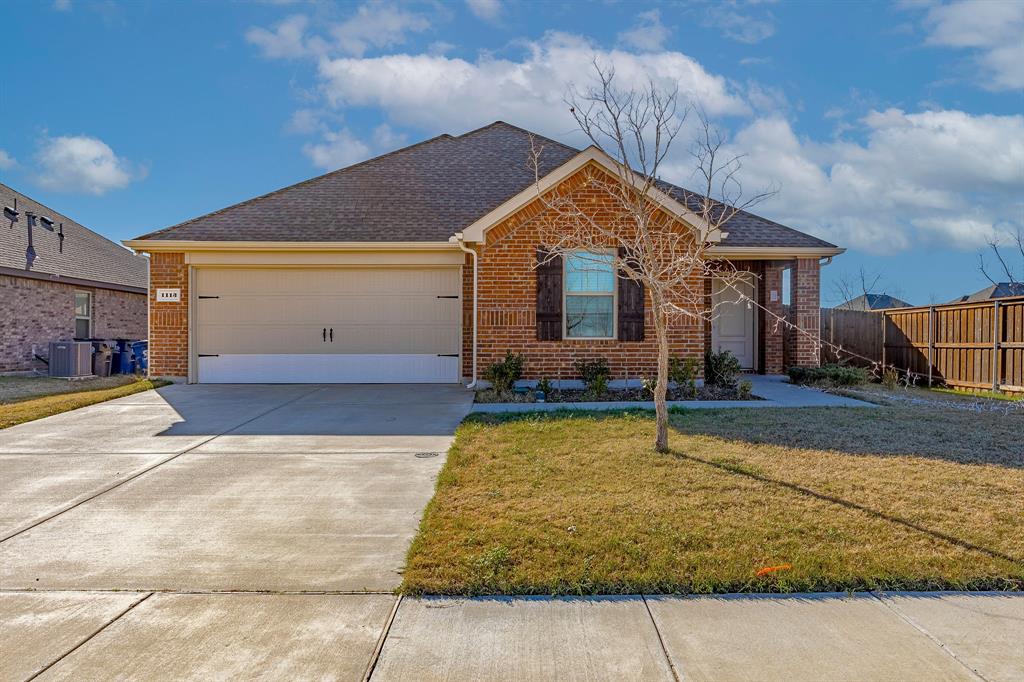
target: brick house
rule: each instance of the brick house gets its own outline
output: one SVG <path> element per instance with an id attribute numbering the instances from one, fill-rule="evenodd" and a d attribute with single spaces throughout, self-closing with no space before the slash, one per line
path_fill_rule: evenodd
<path id="1" fill-rule="evenodd" d="M 634 380 L 654 374 L 656 351 L 647 296 L 633 282 L 615 276 L 613 254 L 602 267 L 590 253 L 583 269 L 572 254 L 553 260 L 538 259 L 543 246 L 538 227 L 553 218 L 537 196 L 538 187 L 530 158 L 531 140 L 544 146 L 539 161 L 541 191 L 578 192 L 597 216 L 609 202 L 584 181 L 587 174 L 608 172 L 614 162 L 594 147 L 581 151 L 501 122 L 458 136 L 443 135 L 126 242 L 128 246 L 150 254 L 150 372 L 199 382 L 341 382 L 398 383 L 467 381 L 509 351 L 524 354 L 526 378 L 573 379 L 576 358 L 606 357 L 616 380 Z M 781 317 L 788 298 L 790 318 L 803 328 L 818 330 L 819 263 L 843 252 L 835 245 L 743 211 L 716 236 L 707 253 L 745 271 L 749 297 Z M 714 281 L 706 281 L 706 304 L 721 303 L 712 322 L 680 322 L 671 331 L 672 354 L 700 357 L 708 347 L 732 350 L 749 371 L 781 373 L 785 356 L 795 364 L 817 364 L 816 340 L 796 333 L 788 343 L 782 330 L 755 306 L 725 302 Z M 685 226 L 694 215 L 678 202 L 679 189 L 667 184 L 653 199 L 673 225 Z"/>
<path id="2" fill-rule="evenodd" d="M 47 357 L 49 342 L 79 338 L 117 338 L 144 339 L 147 335 L 147 301 L 148 259 L 132 252 L 7 186 L 0 183 L 0 199 L 3 207 L 0 228 L 0 372 L 23 372 L 46 367 L 33 356 Z"/>

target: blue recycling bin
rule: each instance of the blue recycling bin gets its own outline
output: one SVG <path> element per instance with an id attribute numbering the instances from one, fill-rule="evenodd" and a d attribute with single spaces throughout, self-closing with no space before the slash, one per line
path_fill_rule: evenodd
<path id="1" fill-rule="evenodd" d="M 148 368 L 148 339 L 131 343 L 131 347 L 134 354 L 136 368 L 144 373 Z"/>
<path id="2" fill-rule="evenodd" d="M 116 342 L 116 349 L 114 367 L 116 372 L 123 374 L 132 374 L 135 369 L 135 365 L 133 353 L 130 340 L 124 339 L 118 339 Z"/>

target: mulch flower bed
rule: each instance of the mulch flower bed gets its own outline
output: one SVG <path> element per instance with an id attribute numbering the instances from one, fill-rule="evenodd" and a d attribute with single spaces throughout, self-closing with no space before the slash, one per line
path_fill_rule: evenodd
<path id="1" fill-rule="evenodd" d="M 545 396 L 545 403 L 603 402 L 636 401 L 652 401 L 654 396 L 645 388 L 627 388 L 625 389 L 610 389 L 598 395 L 583 389 L 555 389 Z M 696 394 L 688 394 L 680 389 L 670 388 L 667 393 L 667 400 L 674 401 L 697 400 L 703 401 L 724 400 L 761 400 L 753 395 L 742 396 L 737 388 L 727 388 L 715 386 L 701 386 L 696 388 Z M 491 389 L 476 390 L 475 402 L 480 403 L 499 403 L 506 402 L 527 403 L 538 402 L 533 391 L 522 393 L 517 392 L 500 394 Z"/>

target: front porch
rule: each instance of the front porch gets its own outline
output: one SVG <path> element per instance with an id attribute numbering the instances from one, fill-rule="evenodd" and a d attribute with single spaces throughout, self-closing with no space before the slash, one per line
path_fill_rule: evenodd
<path id="1" fill-rule="evenodd" d="M 744 370 L 760 374 L 782 374 L 790 365 L 815 366 L 819 364 L 820 266 L 819 257 L 806 258 L 747 260 L 731 260 L 723 270 L 735 268 L 741 277 L 709 278 L 706 284 L 708 308 L 713 313 L 705 328 L 705 348 L 715 351 L 728 350 L 739 359 Z"/>

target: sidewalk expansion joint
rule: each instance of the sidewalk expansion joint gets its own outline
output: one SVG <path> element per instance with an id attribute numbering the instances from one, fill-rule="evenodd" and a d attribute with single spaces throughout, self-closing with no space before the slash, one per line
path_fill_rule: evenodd
<path id="1" fill-rule="evenodd" d="M 663 637 L 651 610 L 645 595 L 641 594 L 640 596 L 656 633 L 660 647 L 672 675 L 674 682 L 681 682 L 682 679 L 679 672 L 676 668 L 669 653 Z"/>
<path id="2" fill-rule="evenodd" d="M 368 682 L 373 674 L 387 638 L 398 611 L 403 598 L 402 594 L 398 596 L 390 612 L 366 668 L 361 682 Z"/>
<path id="3" fill-rule="evenodd" d="M 219 437 L 227 434 L 277 410 L 324 389 L 324 387 L 319 387 L 309 392 L 285 402 L 261 413 L 223 432 L 213 435 L 197 444 L 163 459 L 90 495 L 77 501 L 59 508 L 54 512 L 33 521 L 0 538 L 0 543 L 5 542 L 94 499 L 126 484 L 161 466 L 197 449 Z"/>
<path id="4" fill-rule="evenodd" d="M 146 593 L 142 597 L 131 604 L 119 613 L 112 619 L 102 625 L 97 629 L 86 637 L 83 640 L 29 677 L 25 682 L 31 682 L 93 639 L 108 627 L 117 621 L 140 604 L 150 597 L 153 593 Z"/>

